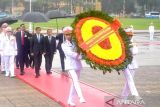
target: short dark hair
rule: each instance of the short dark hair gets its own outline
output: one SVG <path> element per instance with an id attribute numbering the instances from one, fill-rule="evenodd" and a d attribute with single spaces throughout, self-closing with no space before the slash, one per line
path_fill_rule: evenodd
<path id="1" fill-rule="evenodd" d="M 47 29 L 47 33 L 49 30 L 53 30 L 51 29 Z"/>
<path id="2" fill-rule="evenodd" d="M 36 27 L 35 30 L 41 29 L 41 27 Z"/>
<path id="3" fill-rule="evenodd" d="M 19 30 L 20 28 L 21 27 L 17 27 L 16 30 Z"/>
<path id="4" fill-rule="evenodd" d="M 20 27 L 24 26 L 26 25 L 22 23 L 21 25 L 20 23 Z"/>

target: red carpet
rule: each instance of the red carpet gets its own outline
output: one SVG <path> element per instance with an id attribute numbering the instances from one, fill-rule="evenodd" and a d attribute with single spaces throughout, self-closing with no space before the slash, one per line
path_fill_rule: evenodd
<path id="1" fill-rule="evenodd" d="M 35 88 L 52 99 L 60 104 L 64 107 L 69 107 L 67 104 L 67 100 L 69 92 L 70 82 L 71 84 L 71 79 L 67 77 L 63 74 L 59 74 L 55 72 L 51 75 L 46 75 L 45 71 L 41 70 L 41 75 L 39 78 L 35 78 L 34 71 L 35 70 L 28 68 L 30 69 L 25 69 L 25 75 L 21 76 L 20 74 L 19 76 L 19 70 L 16 70 L 16 74 L 18 78 Z M 110 99 L 114 98 L 118 98 L 113 96 L 112 95 L 112 94 L 104 92 L 104 91 L 98 89 L 81 82 L 81 84 L 80 84 L 85 98 L 87 102 L 82 104 L 80 103 L 79 102 L 79 101 L 76 94 L 75 97 L 75 101 L 76 107 L 114 107 L 112 106 L 105 106 L 105 103 L 104 96 L 111 96 L 109 97 Z M 130 106 L 126 106 L 129 107 L 138 107 L 134 105 Z M 121 106 L 113 106 L 116 107 L 123 107 Z"/>

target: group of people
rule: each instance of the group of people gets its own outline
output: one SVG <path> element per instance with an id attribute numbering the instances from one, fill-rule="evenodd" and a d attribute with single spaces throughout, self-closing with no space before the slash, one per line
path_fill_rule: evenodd
<path id="1" fill-rule="evenodd" d="M 60 54 L 61 64 L 63 73 L 65 71 L 64 62 L 64 58 L 65 56 L 63 51 L 61 47 L 62 42 L 64 41 L 64 37 L 63 33 L 61 33 L 57 35 L 51 30 L 53 29 L 47 29 L 46 35 L 45 36 L 41 33 L 41 29 L 40 27 L 36 27 L 35 29 L 35 33 L 33 34 L 29 33 L 25 28 L 25 25 L 23 24 L 20 25 L 14 33 L 13 30 L 7 23 L 3 23 L 1 27 L 0 39 L 0 43 L 1 61 L 1 71 L 4 72 L 5 70 L 5 75 L 8 76 L 14 77 L 14 61 L 16 62 L 16 66 L 19 70 L 20 68 L 20 75 L 24 75 L 25 73 L 24 69 L 25 65 L 27 68 L 30 67 L 35 68 L 35 76 L 37 79 L 40 75 L 40 68 L 42 60 L 42 55 L 44 55 L 45 59 L 45 65 L 46 73 L 48 74 L 52 74 L 51 70 L 52 66 L 52 63 L 55 52 L 56 54 L 56 49 L 58 49 Z M 2 57 L 6 54 L 12 54 L 14 53 L 12 63 L 11 62 L 5 63 L 6 60 L 3 60 L 7 58 Z M 8 70 L 9 67 L 10 69 L 10 65 L 12 65 L 12 70 Z M 56 40 L 59 40 L 58 45 L 56 45 Z M 13 71 L 12 73 L 7 71 Z M 14 49 L 10 49 L 10 48 L 14 48 Z M 15 51 L 13 52 L 12 52 L 13 50 Z M 14 44 L 13 42 L 14 40 Z"/>
<path id="2" fill-rule="evenodd" d="M 78 53 L 74 43 L 72 41 L 72 27 L 68 26 L 63 28 L 63 33 L 57 34 L 57 35 L 51 31 L 53 30 L 48 28 L 45 36 L 41 33 L 41 29 L 40 27 L 36 27 L 35 29 L 35 33 L 33 34 L 29 33 L 25 28 L 25 25 L 23 24 L 20 25 L 14 33 L 13 30 L 7 23 L 3 23 L 1 27 L 0 37 L 1 67 L 1 71 L 5 73 L 5 76 L 15 77 L 14 70 L 14 62 L 16 62 L 16 67 L 20 69 L 20 75 L 24 75 L 25 74 L 24 67 L 25 65 L 28 69 L 29 66 L 35 69 L 35 78 L 38 78 L 40 75 L 40 70 L 42 59 L 42 55 L 44 55 L 45 59 L 45 69 L 47 74 L 52 74 L 51 70 L 52 66 L 52 63 L 54 55 L 58 48 L 59 52 L 61 63 L 62 72 L 67 71 L 68 71 L 73 81 L 72 85 L 71 86 L 69 95 L 68 100 L 68 104 L 72 106 L 75 106 L 73 99 L 74 94 L 76 91 L 79 98 L 80 103 L 84 103 L 86 102 L 84 98 L 78 81 L 82 67 L 81 60 L 82 56 Z M 58 44 L 56 44 L 56 40 L 58 40 Z"/>
<path id="3" fill-rule="evenodd" d="M 35 34 L 31 34 L 25 29 L 25 25 L 23 24 L 20 25 L 20 29 L 16 30 L 18 31 L 14 33 L 12 29 L 6 24 L 4 24 L 8 26 L 6 27 L 5 28 L 3 23 L 2 27 L 1 38 L 1 53 L 2 51 L 1 58 L 1 71 L 5 71 L 5 76 L 9 76 L 14 77 L 14 61 L 15 55 L 16 57 L 16 64 L 17 68 L 20 67 L 20 75 L 24 75 L 25 74 L 24 67 L 25 66 L 28 68 L 30 66 L 35 68 L 35 72 L 36 76 L 34 77 L 38 78 L 40 75 L 40 68 L 42 60 L 42 54 L 44 54 L 45 58 L 45 64 L 46 72 L 47 74 L 51 74 L 51 69 L 53 57 L 56 51 L 56 38 L 53 36 L 52 29 L 47 29 L 47 36 L 44 36 L 44 35 L 39 32 L 41 32 L 41 28 L 40 27 L 36 27 L 35 32 Z M 13 57 L 11 62 L 6 63 L 6 59 L 5 57 L 3 58 L 4 55 L 9 55 L 7 54 L 11 54 Z M 4 67 L 6 69 L 3 69 L 3 65 Z M 11 36 L 12 38 L 8 37 Z M 5 64 L 2 63 L 5 62 Z M 13 42 L 14 40 L 14 44 Z M 14 49 L 14 53 L 13 51 Z M 13 72 L 11 72 L 12 70 Z"/>
<path id="4" fill-rule="evenodd" d="M 41 32 L 41 28 L 36 26 L 35 30 L 35 34 L 31 34 L 25 29 L 25 25 L 23 24 L 20 25 L 20 29 L 18 27 L 16 32 L 13 32 L 12 28 L 5 23 L 1 25 L 0 41 L 1 63 L 1 71 L 5 71 L 5 76 L 15 77 L 14 70 L 14 62 L 16 58 L 16 66 L 21 68 L 20 69 L 20 75 L 25 75 L 24 66 L 28 67 L 30 66 L 35 68 L 35 78 L 38 78 L 40 75 L 40 70 L 42 59 L 42 55 L 44 55 L 45 59 L 45 69 L 47 74 L 52 74 L 51 70 L 53 58 L 57 48 L 58 49 L 60 54 L 62 72 L 63 71 L 67 70 L 71 77 L 73 82 L 71 86 L 69 95 L 68 100 L 68 104 L 72 106 L 76 106 L 73 100 L 73 97 L 76 91 L 79 98 L 80 103 L 84 103 L 86 102 L 84 98 L 78 81 L 80 76 L 80 72 L 82 68 L 82 66 L 81 62 L 82 56 L 77 52 L 77 48 L 72 40 L 72 31 L 73 31 L 72 27 L 68 26 L 63 28 L 63 33 L 57 35 L 51 31 L 53 30 L 48 28 L 45 37 Z M 138 48 L 135 44 L 131 44 L 132 46 L 131 53 L 132 51 L 133 58 L 132 63 L 128 65 L 126 69 L 125 68 L 124 73 L 126 80 L 126 81 L 124 89 L 122 93 L 122 97 L 128 97 L 128 96 L 131 91 L 131 95 L 133 95 L 140 98 L 137 90 L 135 86 L 133 76 L 134 78 L 135 69 L 139 67 L 138 66 L 134 57 L 138 52 Z M 129 29 L 125 29 L 128 34 L 131 41 L 132 43 L 133 30 L 131 26 Z M 56 40 L 58 40 L 58 44 L 56 44 Z"/>

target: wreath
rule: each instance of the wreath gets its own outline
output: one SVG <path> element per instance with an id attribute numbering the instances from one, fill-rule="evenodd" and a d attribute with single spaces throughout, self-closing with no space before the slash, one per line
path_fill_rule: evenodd
<path id="1" fill-rule="evenodd" d="M 127 66 L 127 65 L 131 63 L 132 59 L 132 55 L 130 50 L 131 46 L 129 45 L 130 41 L 125 31 L 120 27 L 121 25 L 118 20 L 115 19 L 111 17 L 107 14 L 99 11 L 88 11 L 90 12 L 85 12 L 80 14 L 75 17 L 75 19 L 72 24 L 73 30 L 73 39 L 75 42 L 79 52 L 82 53 L 83 57 L 87 64 L 89 64 L 91 68 L 98 70 L 102 70 L 104 74 L 107 72 L 111 73 L 113 71 L 117 71 L 119 75 L 121 73 L 118 71 L 124 70 Z"/>

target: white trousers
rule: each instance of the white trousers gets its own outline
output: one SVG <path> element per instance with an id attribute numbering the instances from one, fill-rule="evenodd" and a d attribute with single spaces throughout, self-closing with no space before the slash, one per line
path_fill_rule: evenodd
<path id="1" fill-rule="evenodd" d="M 4 57 L 5 56 L 1 55 L 1 71 L 5 71 L 5 64 Z"/>
<path id="2" fill-rule="evenodd" d="M 71 77 L 73 82 L 72 83 L 70 89 L 70 91 L 68 101 L 72 101 L 73 99 L 73 97 L 75 93 L 76 91 L 79 98 L 83 98 L 82 92 L 80 86 L 78 79 L 79 79 L 80 75 L 80 70 L 78 71 L 73 70 L 69 70 L 69 73 Z"/>
<path id="3" fill-rule="evenodd" d="M 126 81 L 124 88 L 121 95 L 123 98 L 127 98 L 130 92 L 131 92 L 131 95 L 135 96 L 139 96 L 138 92 L 135 85 L 133 77 L 134 77 L 135 72 L 134 68 L 133 70 L 131 70 L 127 68 L 124 70 L 124 73 Z"/>
<path id="4" fill-rule="evenodd" d="M 9 76 L 10 73 L 10 76 L 14 76 L 15 75 L 14 72 L 14 60 L 15 56 L 11 55 L 13 56 L 4 56 L 5 67 L 6 75 L 7 76 Z"/>
<path id="5" fill-rule="evenodd" d="M 150 32 L 150 40 L 153 40 L 154 32 Z"/>

